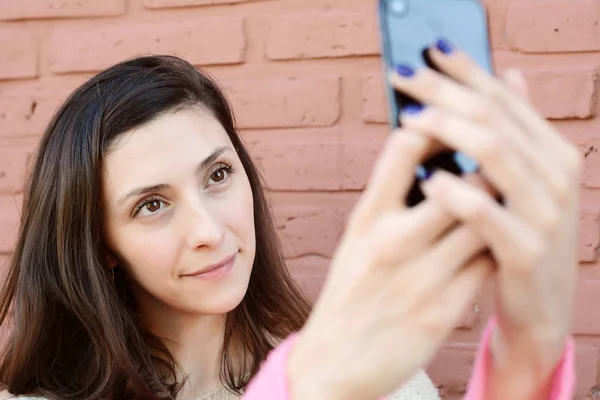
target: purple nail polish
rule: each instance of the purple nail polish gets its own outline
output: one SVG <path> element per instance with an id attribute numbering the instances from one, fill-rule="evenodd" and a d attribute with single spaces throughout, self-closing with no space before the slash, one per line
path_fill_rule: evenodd
<path id="1" fill-rule="evenodd" d="M 409 104 L 402 109 L 402 113 L 404 113 L 410 115 L 416 115 L 420 113 L 424 108 L 424 106 L 420 104 Z"/>
<path id="2" fill-rule="evenodd" d="M 396 67 L 396 72 L 400 75 L 408 78 L 412 77 L 415 73 L 414 69 L 407 65 L 401 64 Z"/>
<path id="3" fill-rule="evenodd" d="M 426 169 L 424 173 L 423 180 L 427 180 L 430 179 L 433 175 L 435 171 L 436 170 L 432 170 Z"/>
<path id="4" fill-rule="evenodd" d="M 436 42 L 436 48 L 443 53 L 448 55 L 452 53 L 454 50 L 454 48 L 450 42 L 447 39 L 441 38 Z"/>

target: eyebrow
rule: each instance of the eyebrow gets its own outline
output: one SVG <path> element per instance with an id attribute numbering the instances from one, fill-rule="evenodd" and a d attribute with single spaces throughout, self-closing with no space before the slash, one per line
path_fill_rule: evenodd
<path id="1" fill-rule="evenodd" d="M 153 185 L 134 189 L 123 196 L 118 200 L 118 204 L 122 204 L 129 198 L 133 196 L 138 196 L 149 193 L 165 189 L 170 186 L 166 184 L 157 184 Z M 224 153 L 229 151 L 233 151 L 230 147 L 226 146 L 222 146 L 217 148 L 196 167 L 195 173 L 197 174 L 206 169 L 212 164 Z"/>

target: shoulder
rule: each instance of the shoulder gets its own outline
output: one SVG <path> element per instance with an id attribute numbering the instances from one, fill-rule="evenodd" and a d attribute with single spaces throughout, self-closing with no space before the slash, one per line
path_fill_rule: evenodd
<path id="1" fill-rule="evenodd" d="M 46 398 L 40 397 L 20 396 L 15 396 L 11 394 L 6 390 L 4 390 L 0 392 L 0 400 L 43 400 Z"/>
<path id="2" fill-rule="evenodd" d="M 419 371 L 413 378 L 406 382 L 391 395 L 387 398 L 390 400 L 438 400 L 440 399 L 438 391 L 432 381 L 424 371 Z"/>

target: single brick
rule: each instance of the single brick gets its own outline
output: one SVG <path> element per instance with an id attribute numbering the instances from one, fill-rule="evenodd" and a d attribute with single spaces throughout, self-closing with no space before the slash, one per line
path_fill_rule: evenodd
<path id="1" fill-rule="evenodd" d="M 50 39 L 50 71 L 59 73 L 97 71 L 124 60 L 135 56 L 151 54 L 168 54 L 181 57 L 196 65 L 236 64 L 243 62 L 245 57 L 246 41 L 244 29 L 244 18 L 240 17 L 189 18 L 157 22 L 125 23 L 86 27 L 72 27 L 58 28 L 52 32 Z"/>
<path id="2" fill-rule="evenodd" d="M 520 51 L 532 53 L 595 51 L 600 50 L 600 3 L 596 0 L 560 0 L 548 1 L 531 0 L 525 1 L 511 2 L 508 8 L 506 18 L 506 38 L 511 46 Z"/>
<path id="3" fill-rule="evenodd" d="M 0 20 L 34 19 L 45 18 L 70 17 L 90 17 L 122 15 L 125 11 L 125 0 L 89 0 L 85 1 L 77 0 L 2 0 L 0 3 Z"/>
<path id="4" fill-rule="evenodd" d="M 340 114 L 340 76 L 317 76 L 317 77 L 256 79 L 224 82 L 228 97 L 232 99 L 233 108 L 236 113 L 240 128 L 244 129 L 284 128 L 330 126 L 336 123 Z"/>
<path id="5" fill-rule="evenodd" d="M 340 140 L 336 138 L 337 133 L 323 132 L 307 132 L 300 135 L 293 131 L 275 133 L 271 132 L 248 131 L 242 134 L 250 153 L 264 177 L 268 187 L 272 190 L 308 191 L 323 190 L 338 190 L 342 188 L 342 183 L 340 177 L 340 155 L 341 145 Z"/>
<path id="6" fill-rule="evenodd" d="M 379 41 L 375 6 L 350 11 L 342 10 L 318 11 L 291 13 L 287 15 L 274 17 L 270 22 L 266 46 L 266 53 L 269 58 L 275 60 L 325 58 L 336 57 L 374 55 L 379 54 Z"/>
<path id="7" fill-rule="evenodd" d="M 364 76 L 362 80 L 362 113 L 363 121 L 367 123 L 389 123 L 388 104 L 382 72 L 377 74 L 372 74 Z"/>

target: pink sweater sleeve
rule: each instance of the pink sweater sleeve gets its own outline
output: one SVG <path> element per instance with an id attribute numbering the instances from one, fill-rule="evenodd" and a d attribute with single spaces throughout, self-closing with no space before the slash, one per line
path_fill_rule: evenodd
<path id="1" fill-rule="evenodd" d="M 244 394 L 241 400 L 289 400 L 290 396 L 287 375 L 287 361 L 290 353 L 297 339 L 298 334 L 293 334 L 271 352 L 258 373 L 248 385 Z"/>
<path id="2" fill-rule="evenodd" d="M 489 322 L 483 333 L 475 363 L 464 400 L 480 400 L 484 399 L 491 360 L 490 349 L 491 340 L 493 331 L 496 325 L 496 321 L 494 317 Z M 569 400 L 573 399 L 575 381 L 574 356 L 574 341 L 572 337 L 568 338 L 562 358 L 553 375 L 552 380 L 552 385 L 549 400 Z"/>
<path id="3" fill-rule="evenodd" d="M 270 354 L 262 366 L 259 372 L 249 384 L 242 399 L 247 400 L 290 400 L 289 388 L 287 376 L 287 359 L 297 339 L 297 333 L 288 338 L 274 350 Z M 485 386 L 489 372 L 490 354 L 490 342 L 496 319 L 492 319 L 484 331 L 466 395 L 464 400 L 483 400 L 486 388 Z M 574 371 L 574 348 L 573 339 L 569 338 L 564 351 L 563 357 L 554 374 L 550 400 L 569 400 L 573 398 L 575 378 Z"/>

